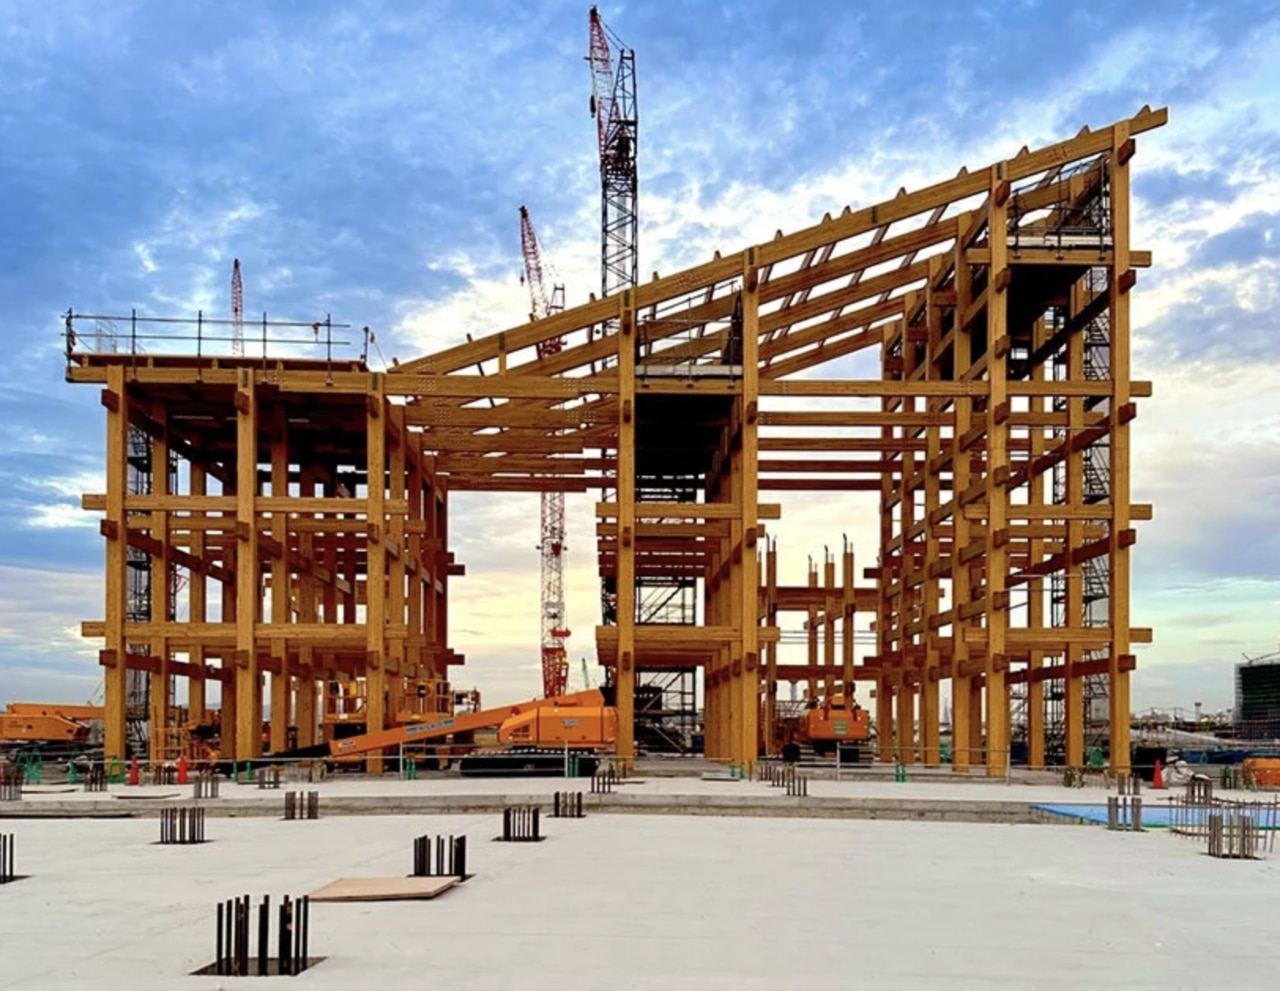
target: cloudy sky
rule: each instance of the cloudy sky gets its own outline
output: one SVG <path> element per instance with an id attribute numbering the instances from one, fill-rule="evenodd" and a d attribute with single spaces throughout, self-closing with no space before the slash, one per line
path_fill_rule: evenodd
<path id="1" fill-rule="evenodd" d="M 78 494 L 102 489 L 103 414 L 94 390 L 63 383 L 59 314 L 67 311 L 227 316 L 232 257 L 243 260 L 247 313 L 308 320 L 320 315 L 374 328 L 382 356 L 406 358 L 521 322 L 529 307 L 519 274 L 518 205 L 527 204 L 573 305 L 598 285 L 598 193 L 583 2 L 152 3 L 0 0 L 0 621 L 0 699 L 88 699 L 98 691 L 97 645 L 79 640 L 78 621 L 103 616 L 102 541 Z M 1134 622 L 1157 630 L 1134 682 L 1134 706 L 1229 705 L 1234 661 L 1280 647 L 1280 9 L 1273 3 L 817 2 L 614 3 L 604 18 L 638 53 L 641 118 L 641 271 L 669 271 L 817 221 L 825 211 L 866 204 L 953 174 L 1132 114 L 1145 103 L 1170 106 L 1170 126 L 1140 138 L 1133 185 L 1135 245 L 1155 252 L 1135 294 L 1135 377 L 1156 382 L 1135 426 L 1134 498 L 1157 506 L 1134 553 Z M 470 575 L 455 584 L 454 639 L 471 660 L 455 681 L 479 685 L 493 702 L 537 692 L 536 496 L 460 496 L 453 503 L 453 537 Z M 840 532 L 866 533 L 874 506 L 851 498 L 805 499 L 784 500 L 782 578 L 802 582 L 807 558 Z M 588 652 L 597 615 L 588 498 L 569 499 L 572 656 Z"/>

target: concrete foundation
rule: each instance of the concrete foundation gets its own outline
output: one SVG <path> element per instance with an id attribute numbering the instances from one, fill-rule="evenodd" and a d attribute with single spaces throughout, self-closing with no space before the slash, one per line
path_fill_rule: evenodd
<path id="1" fill-rule="evenodd" d="M 497 833 L 499 814 L 325 816 L 340 799 L 394 802 L 418 794 L 478 800 L 496 783 L 355 781 L 323 782 L 322 819 L 310 823 L 211 817 L 205 846 L 160 847 L 155 818 L 111 820 L 9 820 L 27 881 L 0 890 L 0 987 L 127 989 L 234 986 L 234 980 L 185 976 L 214 957 L 214 903 L 229 896 L 303 894 L 339 877 L 404 875 L 412 867 L 412 839 L 424 833 L 470 836 L 473 879 L 431 902 L 315 905 L 311 921 L 311 953 L 329 959 L 298 980 L 313 988 L 420 987 L 475 989 L 848 987 L 855 981 L 897 987 L 1019 988 L 1269 986 L 1275 977 L 1271 919 L 1278 868 L 1271 862 L 1223 864 L 1165 833 L 1118 834 L 1091 827 L 703 816 L 601 815 L 545 823 L 546 843 L 526 845 L 483 842 Z M 621 786 L 610 800 L 650 795 L 712 800 L 772 791 L 753 782 L 651 782 Z M 1009 786 L 907 785 L 923 808 L 974 802 Z M 503 783 L 512 795 L 549 794 L 565 781 Z M 24 814 L 54 801 L 85 803 L 98 797 L 51 795 L 22 801 Z M 814 782 L 815 792 L 896 787 Z M 1056 788 L 1013 789 L 1036 801 L 1057 800 Z M 114 801 L 120 812 L 140 812 L 138 803 Z"/>

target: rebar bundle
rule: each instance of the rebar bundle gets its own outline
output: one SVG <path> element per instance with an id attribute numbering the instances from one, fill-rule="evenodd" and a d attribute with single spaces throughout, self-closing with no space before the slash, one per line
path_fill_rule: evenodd
<path id="1" fill-rule="evenodd" d="M 284 820 L 314 820 L 319 818 L 319 793 L 314 791 L 308 792 L 290 791 L 285 793 L 284 814 Z"/>
<path id="2" fill-rule="evenodd" d="M 413 856 L 413 877 L 429 877 L 436 876 L 465 878 L 467 874 L 467 837 L 441 836 L 435 837 L 434 850 L 434 859 L 432 855 L 433 844 L 429 835 L 424 835 L 414 839 Z"/>
<path id="3" fill-rule="evenodd" d="M 584 818 L 583 803 L 583 792 L 555 792 L 553 800 L 553 818 Z"/>
<path id="4" fill-rule="evenodd" d="M 196 844 L 205 842 L 205 810 L 201 808 L 182 808 L 166 808 L 161 810 L 160 824 L 161 830 L 160 843 L 165 845 L 180 844 Z"/>
<path id="5" fill-rule="evenodd" d="M 309 953 L 309 896 L 303 896 L 293 901 L 286 895 L 278 908 L 276 955 L 271 957 L 270 920 L 270 897 L 264 895 L 258 909 L 256 954 L 250 955 L 251 906 L 249 895 L 217 905 L 217 951 L 212 973 L 221 976 L 279 976 L 296 975 L 306 970 L 310 964 Z"/>
<path id="6" fill-rule="evenodd" d="M 503 813 L 503 829 L 501 840 L 505 842 L 536 842 L 542 839 L 540 832 L 540 810 L 536 805 L 526 807 L 507 807 Z"/>

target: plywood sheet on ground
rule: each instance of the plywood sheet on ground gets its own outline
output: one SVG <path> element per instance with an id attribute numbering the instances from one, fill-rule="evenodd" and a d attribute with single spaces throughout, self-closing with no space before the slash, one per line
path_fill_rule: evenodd
<path id="1" fill-rule="evenodd" d="M 459 881 L 456 877 L 392 877 L 388 878 L 341 878 L 323 886 L 310 894 L 311 902 L 378 901 L 391 900 L 431 899 L 452 887 Z"/>

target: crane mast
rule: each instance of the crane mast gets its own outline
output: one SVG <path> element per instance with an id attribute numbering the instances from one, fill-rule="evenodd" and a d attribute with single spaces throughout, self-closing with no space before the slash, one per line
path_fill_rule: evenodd
<path id="1" fill-rule="evenodd" d="M 239 356 L 244 354 L 243 302 L 243 294 L 241 270 L 239 260 L 234 259 L 231 281 L 232 324 L 232 351 L 233 355 Z"/>
<path id="2" fill-rule="evenodd" d="M 601 191 L 601 289 L 604 297 L 638 285 L 637 161 L 638 117 L 635 53 L 604 25 L 596 5 L 589 10 L 589 62 L 593 87 L 589 107 L 596 121 L 598 142 Z M 617 579 L 603 578 L 601 586 L 601 619 L 605 625 L 616 625 Z M 599 330 L 605 335 L 616 331 L 616 320 L 606 322 Z M 617 497 L 607 485 L 601 492 L 605 502 Z"/>
<path id="3" fill-rule="evenodd" d="M 589 60 L 592 76 L 591 112 L 597 123 L 601 184 L 601 289 L 606 296 L 638 284 L 637 198 L 638 189 L 637 164 L 638 115 L 635 58 L 635 51 L 624 46 L 602 21 L 597 8 L 592 6 L 589 15 Z"/>
<path id="4" fill-rule="evenodd" d="M 563 695 L 567 686 L 569 666 L 565 642 L 569 634 L 564 592 L 563 573 L 565 547 L 565 508 L 563 491 L 546 491 L 541 494 L 540 539 L 539 548 L 541 557 L 540 644 L 543 678 L 543 695 L 548 698 Z M 523 279 L 528 286 L 531 302 L 531 320 L 541 319 L 564 310 L 564 286 L 555 283 L 548 295 L 537 236 L 526 207 L 520 206 L 522 252 L 524 265 Z M 537 344 L 539 360 L 560 352 L 563 343 L 558 337 Z"/>

